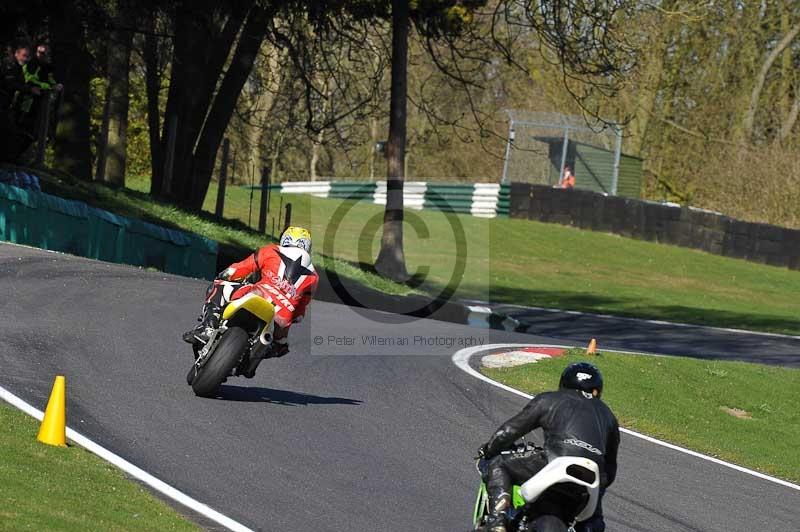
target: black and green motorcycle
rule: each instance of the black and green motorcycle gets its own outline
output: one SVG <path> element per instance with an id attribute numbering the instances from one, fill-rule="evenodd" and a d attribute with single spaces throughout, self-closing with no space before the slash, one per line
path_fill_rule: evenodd
<path id="1" fill-rule="evenodd" d="M 594 513 L 600 496 L 599 469 L 595 462 L 586 458 L 565 456 L 552 458 L 544 468 L 524 483 L 513 486 L 512 507 L 508 513 L 509 522 L 507 528 L 508 532 L 574 532 L 574 526 L 577 522 L 588 520 Z M 474 509 L 473 524 L 476 528 L 482 526 L 489 513 L 489 502 L 485 483 L 481 480 Z M 530 444 L 524 443 L 512 450 L 502 452 L 502 454 L 521 454 L 542 450 Z M 485 460 L 479 460 L 477 466 L 479 473 L 486 465 Z"/>

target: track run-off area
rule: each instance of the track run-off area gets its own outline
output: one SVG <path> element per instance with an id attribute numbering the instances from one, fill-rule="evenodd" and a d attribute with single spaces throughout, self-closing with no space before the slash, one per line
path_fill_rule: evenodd
<path id="1" fill-rule="evenodd" d="M 478 480 L 472 456 L 494 429 L 525 404 L 525 399 L 466 373 L 450 360 L 457 350 L 476 344 L 557 343 L 554 338 L 486 330 L 430 320 L 399 321 L 397 316 L 322 302 L 313 303 L 306 320 L 292 328 L 290 356 L 263 362 L 254 380 L 229 379 L 219 399 L 197 399 L 183 380 L 192 356 L 179 334 L 194 323 L 206 286 L 206 282 L 15 246 L 0 244 L 0 282 L 4 319 L 0 325 L 0 385 L 41 410 L 44 406 L 55 374 L 67 376 L 67 410 L 69 426 L 168 484 L 254 530 L 377 531 L 468 530 Z M 800 491 L 623 433 L 618 478 L 604 501 L 609 531 L 711 531 L 796 530 L 800 519 Z"/>

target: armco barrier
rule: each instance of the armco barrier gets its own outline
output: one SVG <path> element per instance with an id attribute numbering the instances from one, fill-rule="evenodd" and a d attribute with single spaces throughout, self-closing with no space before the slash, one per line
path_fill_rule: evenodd
<path id="1" fill-rule="evenodd" d="M 155 268 L 167 272 L 195 277 L 211 279 L 216 274 L 217 243 L 201 236 L 174 230 L 141 221 L 120 216 L 88 206 L 81 202 L 68 200 L 36 191 L 22 189 L 0 183 L 0 240 L 112 262 Z"/>
<path id="2" fill-rule="evenodd" d="M 628 237 L 702 250 L 714 254 L 800 270 L 800 231 L 770 225 L 740 221 L 717 213 L 694 208 L 605 195 L 583 190 L 568 190 L 522 183 L 512 183 L 510 191 L 510 216 L 579 227 L 583 229 L 613 233 Z"/>

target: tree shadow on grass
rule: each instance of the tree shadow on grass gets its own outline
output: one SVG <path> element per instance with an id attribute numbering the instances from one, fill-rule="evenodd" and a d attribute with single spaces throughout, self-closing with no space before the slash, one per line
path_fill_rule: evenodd
<path id="1" fill-rule="evenodd" d="M 227 385 L 222 385 L 217 396 L 219 400 L 246 402 L 261 402 L 289 406 L 326 405 L 362 405 L 362 400 L 337 397 L 329 397 L 284 390 L 259 387 L 250 387 Z"/>
<path id="2" fill-rule="evenodd" d="M 423 268 L 420 272 L 413 274 L 407 281 L 398 284 L 402 284 L 413 290 L 424 290 L 427 276 L 427 269 Z M 336 257 L 340 261 L 348 264 L 364 272 L 376 275 L 380 275 L 375 268 L 374 264 L 361 261 L 357 261 Z"/>
<path id="3" fill-rule="evenodd" d="M 131 203 L 127 198 L 132 198 L 137 200 L 183 211 L 187 215 L 193 215 L 205 221 L 230 229 L 240 231 L 264 238 L 263 234 L 253 229 L 240 220 L 228 218 L 219 219 L 212 213 L 203 210 L 197 211 L 157 199 L 147 193 L 127 188 L 116 188 L 93 182 L 84 181 L 58 172 L 37 170 L 40 175 L 43 192 L 58 196 L 67 199 L 81 201 L 91 206 L 109 211 L 115 214 L 137 219 L 172 229 L 188 231 L 179 225 L 159 217 L 146 210 Z M 230 244 L 247 246 L 234 239 Z M 127 197 L 115 195 L 115 192 L 124 193 Z"/>

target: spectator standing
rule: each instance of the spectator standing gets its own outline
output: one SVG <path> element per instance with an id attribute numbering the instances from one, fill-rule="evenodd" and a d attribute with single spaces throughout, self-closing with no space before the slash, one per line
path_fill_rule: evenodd
<path id="1" fill-rule="evenodd" d="M 5 139 L 0 145 L 0 161 L 15 161 L 31 141 L 16 125 L 14 113 L 22 96 L 28 94 L 41 95 L 40 87 L 30 86 L 25 83 L 25 77 L 23 67 L 30 61 L 30 47 L 26 45 L 18 45 L 14 50 L 13 56 L 5 60 L 0 67 L 0 138 Z"/>
<path id="2" fill-rule="evenodd" d="M 23 66 L 23 70 L 26 84 L 31 88 L 36 87 L 43 93 L 38 95 L 32 94 L 27 94 L 23 96 L 20 108 L 19 125 L 33 137 L 37 136 L 37 126 L 39 113 L 44 109 L 43 105 L 49 105 L 51 94 L 63 90 L 63 86 L 55 80 L 54 72 L 52 66 L 49 46 L 45 44 L 39 44 L 36 49 L 36 55 L 30 62 Z"/>
<path id="3" fill-rule="evenodd" d="M 25 77 L 26 83 L 37 86 L 44 90 L 53 90 L 59 92 L 63 89 L 63 85 L 57 82 L 55 78 L 51 60 L 50 47 L 45 44 L 38 44 L 35 57 L 30 62 L 25 65 Z"/>
<path id="4" fill-rule="evenodd" d="M 575 177 L 569 165 L 565 165 L 562 177 L 560 181 L 560 187 L 564 189 L 571 189 L 575 187 Z"/>

